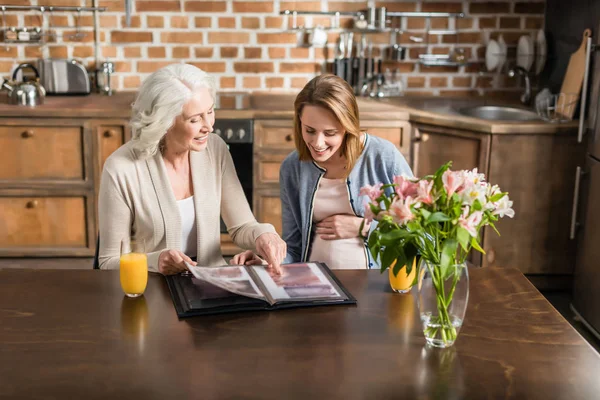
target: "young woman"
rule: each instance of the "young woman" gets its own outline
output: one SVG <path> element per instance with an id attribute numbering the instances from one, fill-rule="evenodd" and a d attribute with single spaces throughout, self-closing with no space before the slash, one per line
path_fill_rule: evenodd
<path id="1" fill-rule="evenodd" d="M 191 65 L 174 64 L 154 72 L 143 83 L 133 107 L 131 123 L 133 139 L 121 147 L 108 158 L 104 166 L 99 193 L 99 215 L 100 235 L 99 261 L 101 269 L 119 269 L 120 240 L 134 236 L 145 239 L 149 270 L 169 274 L 185 270 L 185 262 L 209 266 L 226 264 L 220 250 L 220 216 L 222 217 L 234 242 L 240 247 L 258 252 L 276 272 L 286 253 L 285 244 L 271 225 L 257 223 L 246 200 L 235 170 L 231 156 L 224 141 L 216 135 L 211 135 L 215 118 L 214 110 L 215 88 L 213 79 L 203 71 Z"/>
<path id="2" fill-rule="evenodd" d="M 295 113 L 294 122 L 296 150 L 285 159 L 280 169 L 280 183 L 283 225 L 283 238 L 287 245 L 287 256 L 284 262 L 322 261 L 333 269 L 362 269 L 374 266 L 364 241 L 358 233 L 365 214 L 364 199 L 360 198 L 360 187 L 382 183 L 393 183 L 394 175 L 413 175 L 405 159 L 392 143 L 360 131 L 358 104 L 351 88 L 342 78 L 328 74 L 318 76 L 307 83 L 295 100 Z M 368 225 L 362 234 L 368 234 Z"/>

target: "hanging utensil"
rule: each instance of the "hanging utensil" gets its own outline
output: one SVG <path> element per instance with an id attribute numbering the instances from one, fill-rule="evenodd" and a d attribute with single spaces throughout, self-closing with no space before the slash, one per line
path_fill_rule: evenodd
<path id="1" fill-rule="evenodd" d="M 125 0 L 125 17 L 126 27 L 130 27 L 131 23 L 132 5 L 132 1 L 134 0 Z"/>

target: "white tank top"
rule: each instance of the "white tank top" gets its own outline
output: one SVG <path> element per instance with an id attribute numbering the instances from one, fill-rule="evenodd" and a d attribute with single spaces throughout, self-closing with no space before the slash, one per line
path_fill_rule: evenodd
<path id="1" fill-rule="evenodd" d="M 176 201 L 178 206 L 181 219 L 181 251 L 189 257 L 197 257 L 197 234 L 194 201 L 194 195 L 185 199 Z"/>
<path id="2" fill-rule="evenodd" d="M 319 235 L 315 234 L 313 238 L 309 260 L 314 261 L 325 262 L 332 269 L 367 269 L 367 259 L 365 251 L 364 241 L 358 236 L 346 239 L 328 240 L 321 239 Z M 328 217 L 337 214 L 344 214 L 355 216 L 349 201 L 348 192 L 345 179 L 335 179 L 321 178 L 314 200 L 313 217 L 313 231 L 316 229 L 315 224 Z"/>

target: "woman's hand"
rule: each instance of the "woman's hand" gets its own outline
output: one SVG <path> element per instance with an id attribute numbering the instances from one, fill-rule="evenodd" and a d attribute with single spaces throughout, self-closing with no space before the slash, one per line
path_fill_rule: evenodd
<path id="1" fill-rule="evenodd" d="M 248 250 L 234 256 L 230 261 L 230 265 L 261 265 L 264 261 L 260 257 L 250 250 Z"/>
<path id="2" fill-rule="evenodd" d="M 326 218 L 316 224 L 316 232 L 323 240 L 333 240 L 358 237 L 360 228 L 363 218 L 350 215 L 338 214 Z M 364 231 L 368 232 L 369 225 L 365 224 L 363 228 L 363 234 Z"/>
<path id="3" fill-rule="evenodd" d="M 287 247 L 285 242 L 275 233 L 262 233 L 256 240 L 256 249 L 258 254 L 266 261 L 268 268 L 273 269 L 276 274 L 280 274 L 281 272 L 280 265 L 287 253 Z"/>
<path id="4" fill-rule="evenodd" d="M 178 250 L 165 250 L 159 255 L 158 262 L 158 271 L 164 275 L 170 275 L 178 273 L 187 270 L 185 263 L 186 262 L 192 265 L 196 265 L 197 263 L 193 261 L 186 255 L 182 252 Z"/>

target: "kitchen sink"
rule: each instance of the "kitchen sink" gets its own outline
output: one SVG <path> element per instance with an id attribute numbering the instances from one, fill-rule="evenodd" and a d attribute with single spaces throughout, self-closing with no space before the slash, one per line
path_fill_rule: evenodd
<path id="1" fill-rule="evenodd" d="M 460 114 L 471 117 L 488 120 L 503 121 L 537 121 L 542 120 L 535 112 L 519 108 L 502 106 L 476 106 L 472 107 L 462 108 L 458 110 Z"/>

